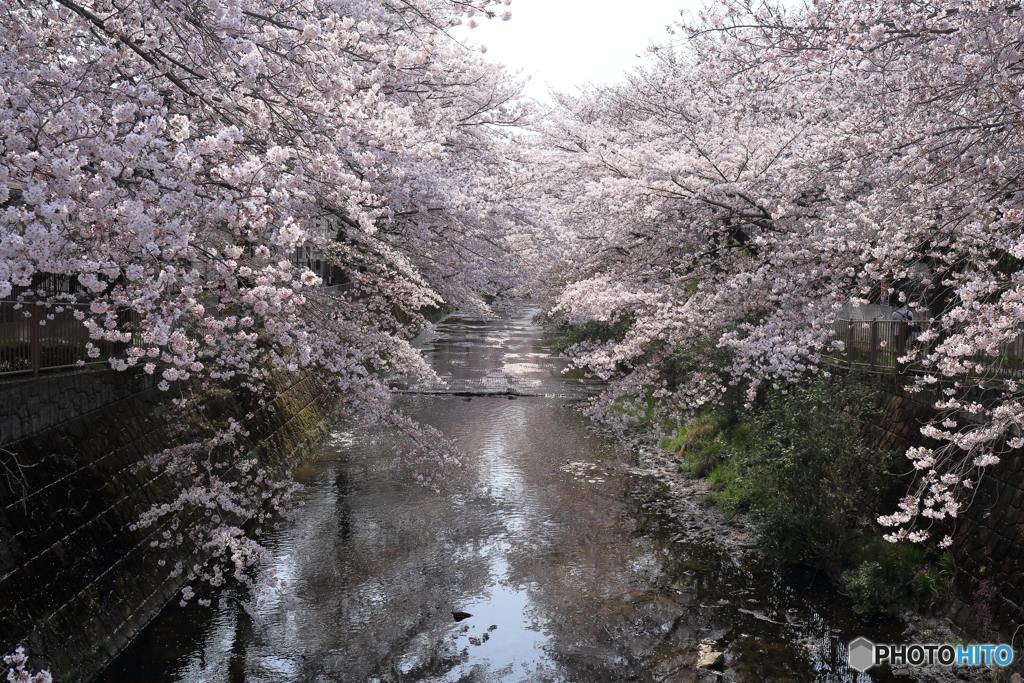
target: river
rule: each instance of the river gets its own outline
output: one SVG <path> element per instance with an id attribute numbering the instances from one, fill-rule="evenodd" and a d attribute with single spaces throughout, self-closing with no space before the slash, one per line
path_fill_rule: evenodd
<path id="1" fill-rule="evenodd" d="M 229 587 L 210 606 L 170 604 L 102 674 L 101 683 L 537 682 L 586 683 L 633 681 L 858 682 L 891 680 L 888 671 L 858 674 L 846 665 L 846 643 L 861 634 L 881 643 L 898 637 L 900 623 L 859 623 L 845 601 L 808 573 L 781 575 L 749 554 L 721 548 L 698 520 L 685 522 L 673 510 L 664 481 L 636 474 L 636 454 L 594 428 L 577 408 L 599 385 L 562 373 L 564 361 L 550 357 L 541 332 L 525 311 L 497 321 L 452 314 L 415 342 L 447 384 L 414 387 L 395 396 L 395 405 L 417 420 L 437 427 L 466 453 L 464 471 L 443 486 L 440 494 L 415 484 L 406 471 L 392 468 L 393 452 L 402 445 L 394 434 L 377 429 L 339 429 L 298 477 L 305 510 L 299 520 L 270 540 L 279 585 L 262 585 L 254 619 L 240 607 Z M 716 670 L 695 666 L 707 649 L 725 653 Z"/>

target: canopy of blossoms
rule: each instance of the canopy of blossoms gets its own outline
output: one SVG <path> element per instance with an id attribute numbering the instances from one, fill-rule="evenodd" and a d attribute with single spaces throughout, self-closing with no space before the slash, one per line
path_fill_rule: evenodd
<path id="1" fill-rule="evenodd" d="M 956 516 L 964 488 L 1007 447 L 1017 448 L 1024 411 L 1018 385 L 990 370 L 1024 320 L 1024 243 L 1021 239 L 1024 23 L 1018 6 L 1004 3 L 822 0 L 797 9 L 727 0 L 677 30 L 677 41 L 654 50 L 650 66 L 617 85 L 561 97 L 557 109 L 528 136 L 501 133 L 527 122 L 516 83 L 447 34 L 453 26 L 507 13 L 493 0 L 170 0 L 13 0 L 0 7 L 0 298 L 89 305 L 78 314 L 91 333 L 90 356 L 116 348 L 110 367 L 154 374 L 183 409 L 224 386 L 262 397 L 271 372 L 311 370 L 336 392 L 344 411 L 400 426 L 417 442 L 408 452 L 425 479 L 456 457 L 435 433 L 389 412 L 384 375 L 428 371 L 406 342 L 431 305 L 481 306 L 480 295 L 516 294 L 536 275 L 558 276 L 557 310 L 573 322 L 621 322 L 625 336 L 571 349 L 575 362 L 612 382 L 594 412 L 620 424 L 643 408 L 684 416 L 739 386 L 751 399 L 763 382 L 793 381 L 823 371 L 822 356 L 840 310 L 866 303 L 883 284 L 936 319 L 902 358 L 922 386 L 941 384 L 947 419 L 924 430 L 945 446 L 907 453 L 922 476 L 920 489 L 882 522 L 898 528 L 893 538 L 926 538 L 920 519 Z M 156 455 L 152 463 L 183 474 L 189 482 L 178 502 L 152 511 L 144 525 L 194 504 L 212 512 L 202 541 L 243 567 L 262 552 L 224 518 L 253 516 L 261 503 L 250 495 L 268 476 L 236 449 L 231 478 L 197 464 L 230 449 L 243 426 L 233 423 Z M 318 276 L 291 258 L 296 248 L 314 246 L 345 275 L 346 291 L 325 295 Z M 664 372 L 692 349 L 728 352 L 725 364 L 695 363 L 682 378 Z M 999 397 L 984 404 L 966 400 L 964 390 L 982 382 L 997 386 Z M 56 294 L 44 284 L 58 275 L 74 282 L 75 290 Z"/>
<path id="2" fill-rule="evenodd" d="M 999 462 L 1000 449 L 1019 447 L 1024 410 L 1017 384 L 991 370 L 1024 322 L 1024 241 L 1022 237 L 1024 157 L 1024 14 L 1013 3 L 819 0 L 799 9 L 728 0 L 677 28 L 675 42 L 653 50 L 652 64 L 622 84 L 562 97 L 555 115 L 538 128 L 543 138 L 535 154 L 548 179 L 536 202 L 558 225 L 567 277 L 555 309 L 574 323 L 605 321 L 627 323 L 625 336 L 569 350 L 576 363 L 613 382 L 595 412 L 620 425 L 655 404 L 663 414 L 681 415 L 717 400 L 734 385 L 752 397 L 764 382 L 794 381 L 820 371 L 834 320 L 847 307 L 866 304 L 883 285 L 936 320 L 902 357 L 921 386 L 940 385 L 947 419 L 924 430 L 945 446 L 907 453 L 922 476 L 919 490 L 882 524 L 899 527 L 892 538 L 924 539 L 930 534 L 918 523 L 957 515 L 960 488 L 973 486 L 976 470 Z M 729 353 L 725 364 L 697 363 L 681 381 L 664 373 L 683 351 L 695 348 Z M 964 390 L 979 384 L 996 387 L 998 397 L 984 404 L 964 399 Z"/>
<path id="3" fill-rule="evenodd" d="M 156 374 L 161 390 L 175 390 L 180 411 L 225 386 L 261 401 L 271 372 L 306 369 L 316 373 L 348 413 L 398 424 L 418 443 L 409 454 L 430 484 L 432 472 L 454 458 L 435 433 L 390 413 L 383 376 L 427 370 L 406 342 L 429 306 L 483 306 L 479 296 L 514 292 L 526 270 L 513 251 L 534 229 L 511 208 L 513 145 L 501 131 L 524 120 L 516 82 L 447 34 L 457 24 L 508 13 L 494 0 L 159 0 L 13 0 L 0 7 L 0 298 L 89 305 L 76 313 L 90 332 L 89 356 L 120 349 L 109 361 L 112 368 Z M 263 501 L 259 485 L 270 476 L 236 449 L 230 477 L 209 464 L 213 453 L 229 451 L 242 426 L 231 422 L 155 456 L 153 463 L 186 477 L 180 500 L 150 512 L 143 525 L 195 504 L 212 520 L 201 541 L 243 566 L 262 552 L 225 520 L 252 517 Z M 343 275 L 347 289 L 325 296 L 320 277 L 291 258 L 297 247 L 316 247 Z M 76 284 L 62 294 L 43 286 L 57 275 Z"/>

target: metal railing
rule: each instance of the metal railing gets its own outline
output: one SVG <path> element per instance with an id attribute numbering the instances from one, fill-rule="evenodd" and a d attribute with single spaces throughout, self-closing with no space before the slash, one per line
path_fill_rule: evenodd
<path id="1" fill-rule="evenodd" d="M 839 362 L 849 366 L 881 371 L 902 371 L 906 368 L 897 360 L 915 348 L 928 352 L 936 341 L 928 343 L 919 341 L 919 336 L 937 324 L 933 319 L 910 322 L 882 320 L 835 320 L 832 333 L 826 345 L 824 354 Z M 1024 332 L 1012 340 L 1001 344 L 996 355 L 982 354 L 966 360 L 974 367 L 968 374 L 975 375 L 988 375 L 1009 379 L 1024 377 Z M 837 348 L 832 342 L 841 342 L 841 348 Z"/>
<path id="2" fill-rule="evenodd" d="M 45 299 L 50 296 L 75 293 L 76 285 L 71 279 L 52 276 L 42 285 L 32 288 L 18 287 L 7 299 L 0 299 L 0 377 L 23 375 L 37 376 L 42 372 L 77 369 L 84 367 L 107 365 L 110 357 L 123 353 L 129 344 L 90 339 L 89 331 L 81 319 L 75 317 L 75 311 L 89 315 L 90 303 L 64 303 Z M 119 314 L 119 329 L 138 335 L 138 314 L 133 311 L 125 311 Z M 351 282 L 322 287 L 324 293 L 337 295 L 352 288 Z M 97 357 L 89 357 L 87 346 L 90 342 L 101 351 Z M 210 305 L 216 304 L 216 297 L 211 295 Z"/>
<path id="3" fill-rule="evenodd" d="M 93 344 L 100 349 L 100 355 L 94 359 L 88 356 L 86 345 L 90 342 L 89 332 L 81 320 L 75 317 L 75 311 L 88 312 L 89 304 L 49 303 L 29 301 L 1 300 L 0 305 L 0 376 L 29 374 L 35 377 L 44 371 L 75 369 L 87 366 L 106 364 L 109 357 L 122 351 L 126 345 L 94 339 Z"/>
<path id="4" fill-rule="evenodd" d="M 75 311 L 88 312 L 89 304 L 0 300 L 0 376 L 27 375 L 39 376 L 40 372 L 73 369 L 107 364 L 107 359 L 123 351 L 127 344 L 90 339 L 88 328 L 75 315 Z M 844 365 L 878 371 L 904 371 L 897 359 L 916 347 L 928 352 L 929 346 L 916 338 L 936 323 L 930 319 L 911 323 L 883 320 L 835 320 L 823 354 Z M 974 365 L 973 374 L 1012 379 L 1024 378 L 1024 332 L 1012 340 L 1001 344 L 997 355 L 984 355 L 970 359 Z M 135 314 L 125 312 L 120 329 L 133 328 Z M 90 359 L 86 347 L 90 341 L 101 350 L 98 357 Z M 336 293 L 345 289 L 345 284 L 324 288 L 325 293 Z"/>

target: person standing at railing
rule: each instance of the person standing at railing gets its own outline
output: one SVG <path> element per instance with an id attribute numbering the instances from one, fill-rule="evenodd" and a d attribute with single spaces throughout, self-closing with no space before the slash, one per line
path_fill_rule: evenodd
<path id="1" fill-rule="evenodd" d="M 900 356 L 904 355 L 907 340 L 913 318 L 913 312 L 909 309 L 905 303 L 901 303 L 899 307 L 892 312 L 892 319 L 894 323 L 893 335 L 895 340 L 897 352 Z"/>

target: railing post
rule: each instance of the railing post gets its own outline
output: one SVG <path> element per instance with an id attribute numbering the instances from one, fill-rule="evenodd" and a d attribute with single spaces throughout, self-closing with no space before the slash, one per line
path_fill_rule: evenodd
<path id="1" fill-rule="evenodd" d="M 109 340 L 104 339 L 101 344 L 102 352 L 104 356 L 103 360 L 109 362 L 109 359 L 117 353 L 117 343 Z M 120 321 L 120 312 L 115 312 L 115 320 Z"/>
<path id="2" fill-rule="evenodd" d="M 38 302 L 33 302 L 31 310 L 32 314 L 29 318 L 30 336 L 30 360 L 33 376 L 38 377 L 40 368 L 40 338 L 41 334 L 40 325 L 40 308 Z"/>
<path id="3" fill-rule="evenodd" d="M 878 338 L 877 321 L 872 320 L 870 324 L 870 369 L 874 372 L 876 364 L 876 356 L 878 344 Z"/>
<path id="4" fill-rule="evenodd" d="M 852 354 L 854 342 L 854 324 L 852 320 L 847 321 L 846 350 L 846 358 L 848 366 L 852 368 Z"/>

